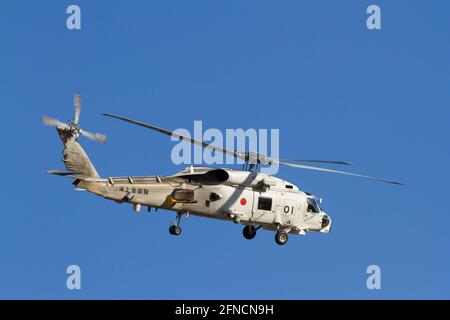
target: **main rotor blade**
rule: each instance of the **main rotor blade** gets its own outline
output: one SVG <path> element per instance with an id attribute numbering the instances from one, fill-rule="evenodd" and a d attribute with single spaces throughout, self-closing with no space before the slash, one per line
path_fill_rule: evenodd
<path id="1" fill-rule="evenodd" d="M 404 185 L 403 183 L 395 181 L 387 180 L 369 176 L 354 173 L 342 171 L 335 170 L 324 168 L 309 166 L 302 165 L 279 161 L 274 160 L 273 162 L 275 163 L 279 163 L 281 165 L 293 167 L 303 169 L 328 172 L 339 174 L 354 176 L 369 179 L 387 183 L 399 185 Z"/>
<path id="2" fill-rule="evenodd" d="M 201 141 L 176 133 L 172 131 L 168 130 L 149 124 L 144 123 L 139 121 L 116 115 L 108 113 L 103 113 L 103 115 L 121 120 L 127 122 L 140 126 L 162 133 L 169 136 L 172 136 L 181 140 L 190 142 L 190 143 L 201 146 L 205 148 L 213 150 L 227 154 L 238 158 L 245 159 L 245 153 L 236 152 L 223 148 Z"/>
<path id="3" fill-rule="evenodd" d="M 81 108 L 81 96 L 79 95 L 74 95 L 74 116 L 73 123 L 76 125 L 78 125 L 80 116 Z"/>
<path id="4" fill-rule="evenodd" d="M 96 133 L 92 133 L 84 130 L 82 129 L 79 130 L 80 134 L 85 136 L 86 137 L 90 139 L 98 142 L 105 143 L 106 141 L 106 135 Z"/>
<path id="5" fill-rule="evenodd" d="M 47 125 L 56 127 L 63 130 L 68 128 L 68 126 L 67 124 L 60 121 L 56 119 L 45 116 L 43 118 L 43 123 Z"/>
<path id="6" fill-rule="evenodd" d="M 293 159 L 280 159 L 280 161 L 285 162 L 294 162 L 313 163 L 324 163 L 333 164 L 348 165 L 352 165 L 352 163 L 344 161 L 340 161 L 322 160 L 311 160 Z"/>
<path id="7" fill-rule="evenodd" d="M 103 113 L 103 115 L 114 118 L 140 126 L 171 136 L 175 137 L 181 140 L 187 141 L 193 144 L 201 146 L 205 148 L 211 149 L 246 160 L 248 158 L 248 154 L 241 152 L 233 151 L 219 147 L 185 136 L 170 131 L 156 126 L 120 116 L 108 113 Z M 354 173 L 329 169 L 298 164 L 277 160 L 255 153 L 256 157 L 264 159 L 263 163 L 268 164 L 277 163 L 281 165 L 304 169 L 328 172 L 347 175 L 360 177 L 392 184 L 403 185 L 403 183 L 373 177 Z M 317 162 L 336 163 L 350 165 L 350 163 L 341 161 L 313 160 L 300 160 L 303 162 Z"/>

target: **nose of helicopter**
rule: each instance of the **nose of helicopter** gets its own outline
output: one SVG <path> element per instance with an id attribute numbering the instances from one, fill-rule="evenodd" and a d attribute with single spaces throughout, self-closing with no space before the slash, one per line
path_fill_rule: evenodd
<path id="1" fill-rule="evenodd" d="M 322 225 L 321 223 L 322 230 L 321 228 L 320 232 L 325 233 L 326 233 L 330 232 L 331 228 L 331 218 L 324 212 L 322 212 Z"/>

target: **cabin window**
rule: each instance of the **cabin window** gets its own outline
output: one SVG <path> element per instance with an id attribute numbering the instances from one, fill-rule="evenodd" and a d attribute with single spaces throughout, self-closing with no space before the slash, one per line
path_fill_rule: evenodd
<path id="1" fill-rule="evenodd" d="M 138 194 L 142 194 L 142 190 L 143 191 L 140 187 L 138 190 Z"/>
<path id="2" fill-rule="evenodd" d="M 271 211 L 272 209 L 272 198 L 263 197 L 259 197 L 258 202 L 258 209 L 261 210 Z"/>
<path id="3" fill-rule="evenodd" d="M 148 195 L 148 190 L 146 189 L 143 190 L 144 194 L 144 195 Z"/>
<path id="4" fill-rule="evenodd" d="M 185 189 L 175 189 L 172 195 L 175 200 L 186 201 L 193 201 L 194 199 L 194 192 L 193 190 Z"/>
<path id="5" fill-rule="evenodd" d="M 286 187 L 285 185 L 286 189 L 293 189 L 293 186 L 291 185 L 286 185 Z"/>
<path id="6" fill-rule="evenodd" d="M 136 188 L 132 188 L 132 192 L 131 190 L 132 193 L 136 193 Z"/>
<path id="7" fill-rule="evenodd" d="M 120 191 L 124 192 L 122 191 L 124 191 L 124 187 L 120 187 L 119 190 Z"/>

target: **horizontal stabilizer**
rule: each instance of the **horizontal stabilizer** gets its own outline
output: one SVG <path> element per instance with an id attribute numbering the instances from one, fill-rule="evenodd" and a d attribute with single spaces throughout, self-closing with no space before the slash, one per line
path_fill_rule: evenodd
<path id="1" fill-rule="evenodd" d="M 66 176 L 75 174 L 73 172 L 57 170 L 49 170 L 45 173 L 50 174 L 62 176 Z"/>
<path id="2" fill-rule="evenodd" d="M 94 182 L 106 182 L 107 180 L 105 179 L 88 176 L 83 175 L 71 172 L 66 171 L 52 170 L 48 170 L 47 173 L 66 177 L 68 178 L 77 179 L 85 181 Z"/>

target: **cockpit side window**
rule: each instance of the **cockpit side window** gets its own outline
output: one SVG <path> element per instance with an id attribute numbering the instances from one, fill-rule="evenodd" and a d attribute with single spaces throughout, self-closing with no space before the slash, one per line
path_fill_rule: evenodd
<path id="1" fill-rule="evenodd" d="M 317 203 L 314 198 L 308 198 L 307 201 L 308 205 L 307 210 L 308 212 L 319 213 L 320 213 L 320 210 Z"/>

